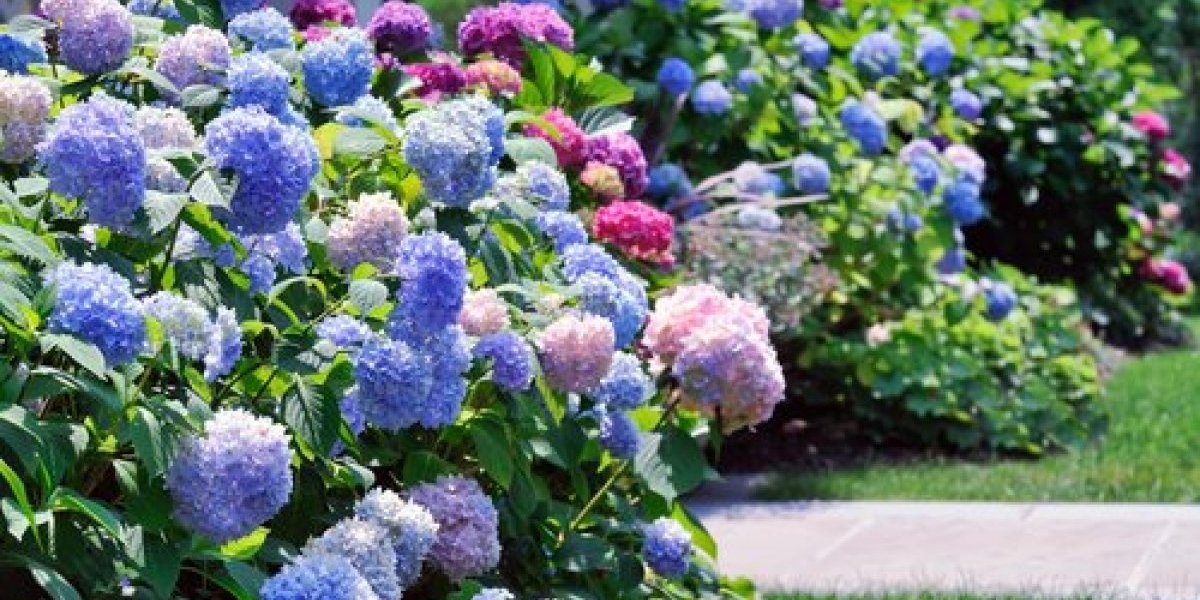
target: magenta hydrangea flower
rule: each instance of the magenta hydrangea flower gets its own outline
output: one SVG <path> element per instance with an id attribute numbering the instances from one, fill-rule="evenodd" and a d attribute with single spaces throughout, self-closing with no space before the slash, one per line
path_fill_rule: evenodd
<path id="1" fill-rule="evenodd" d="M 431 101 L 436 101 L 444 95 L 450 95 L 460 92 L 467 84 L 467 76 L 465 71 L 454 59 L 447 55 L 438 53 L 433 58 L 431 62 L 406 65 L 402 67 L 404 73 L 420 81 L 421 85 L 414 91 L 418 96 Z"/>
<path id="2" fill-rule="evenodd" d="M 535 340 L 548 383 L 554 388 L 565 392 L 582 393 L 592 388 L 601 382 L 612 364 L 615 344 L 615 334 L 611 321 L 591 314 L 579 315 L 569 314 L 561 317 L 538 334 Z"/>
<path id="3" fill-rule="evenodd" d="M 399 0 L 389 0 L 376 8 L 366 28 L 367 34 L 375 44 L 376 52 L 397 55 L 404 55 L 424 49 L 428 46 L 432 29 L 432 23 L 428 14 L 422 6 Z"/>
<path id="4" fill-rule="evenodd" d="M 514 95 L 520 92 L 523 81 L 519 72 L 508 64 L 497 60 L 482 60 L 467 66 L 465 73 L 467 85 L 481 87 L 495 94 L 508 95 Z"/>
<path id="5" fill-rule="evenodd" d="M 289 13 L 290 18 L 297 30 L 305 31 L 314 26 L 320 26 L 327 22 L 333 22 L 348 27 L 355 25 L 357 20 L 356 11 L 353 4 L 346 0 L 299 0 L 292 8 Z"/>
<path id="6" fill-rule="evenodd" d="M 494 7 L 483 6 L 473 9 L 460 24 L 458 30 L 458 44 L 464 54 L 473 55 L 487 53 L 519 69 L 525 58 L 524 41 L 552 44 L 568 51 L 574 49 L 574 37 L 573 30 L 552 7 L 542 4 L 523 4 L 511 2 L 504 2 Z"/>
<path id="7" fill-rule="evenodd" d="M 618 132 L 588 138 L 586 149 L 586 160 L 611 166 L 619 171 L 627 195 L 632 198 L 640 197 L 648 183 L 647 164 L 644 154 L 636 139 L 626 133 Z"/>
<path id="8" fill-rule="evenodd" d="M 524 133 L 528 136 L 541 138 L 545 140 L 554 148 L 560 167 L 580 167 L 586 162 L 588 143 L 586 134 L 581 130 L 573 119 L 559 108 L 555 107 L 544 113 L 541 118 L 555 130 L 552 134 L 536 124 L 526 124 Z"/>

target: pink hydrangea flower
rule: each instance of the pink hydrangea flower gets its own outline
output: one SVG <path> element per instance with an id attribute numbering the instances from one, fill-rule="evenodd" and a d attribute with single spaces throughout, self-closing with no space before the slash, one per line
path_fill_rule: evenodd
<path id="1" fill-rule="evenodd" d="M 522 79 L 520 73 L 506 63 L 495 60 L 484 60 L 471 64 L 466 69 L 466 76 L 467 84 L 471 86 L 477 86 L 485 88 L 493 93 L 505 95 L 514 95 L 520 92 L 522 85 Z"/>
<path id="2" fill-rule="evenodd" d="M 1177 188 L 1181 187 L 1190 179 L 1191 173 L 1191 166 L 1185 157 L 1174 149 L 1168 148 L 1163 151 L 1162 160 L 1163 164 L 1162 169 L 1162 173 L 1165 179 L 1173 186 Z"/>
<path id="3" fill-rule="evenodd" d="M 438 54 L 433 57 L 433 62 L 406 65 L 401 68 L 407 74 L 421 81 L 421 85 L 416 91 L 417 95 L 427 100 L 436 101 L 443 95 L 451 95 L 460 91 L 467 85 L 467 77 L 462 67 L 449 56 L 444 54 Z"/>
<path id="4" fill-rule="evenodd" d="M 666 213 L 644 203 L 635 201 L 620 201 L 603 206 L 594 214 L 593 231 L 595 237 L 615 245 L 631 257 L 658 264 L 673 264 L 672 246 L 674 231 L 674 220 Z"/>
<path id="5" fill-rule="evenodd" d="M 767 420 L 776 406 L 784 397 L 785 384 L 781 366 L 774 350 L 767 339 L 748 328 L 738 319 L 709 319 L 686 338 L 674 364 L 673 373 L 680 384 L 684 406 L 700 412 L 710 418 L 719 418 L 726 433 Z"/>
<path id="6" fill-rule="evenodd" d="M 625 189 L 619 173 L 614 167 L 596 162 L 589 162 L 580 175 L 580 182 L 602 199 L 609 201 L 620 199 L 625 196 Z"/>
<path id="7" fill-rule="evenodd" d="M 986 173 L 986 163 L 973 148 L 962 144 L 954 144 L 947 147 L 943 152 L 945 159 L 961 172 L 970 174 L 982 182 L 985 177 Z"/>
<path id="8" fill-rule="evenodd" d="M 482 336 L 502 330 L 508 327 L 510 323 L 508 306 L 493 288 L 485 288 L 484 289 L 468 291 L 464 299 L 464 304 L 458 320 L 459 324 L 468 335 L 477 336 Z"/>
<path id="9" fill-rule="evenodd" d="M 349 270 L 364 262 L 370 263 L 382 270 L 388 270 L 394 265 L 400 245 L 408 231 L 408 221 L 402 208 L 389 193 L 363 195 L 358 201 L 349 203 L 349 216 L 336 218 L 332 223 L 328 234 L 327 249 L 330 260 L 343 270 Z"/>
<path id="10" fill-rule="evenodd" d="M 526 125 L 524 133 L 528 136 L 544 139 L 554 148 L 560 167 L 576 167 L 584 165 L 587 142 L 586 134 L 581 130 L 573 119 L 559 108 L 555 107 L 542 114 L 543 119 L 556 130 L 555 135 L 534 124 Z"/>
<path id="11" fill-rule="evenodd" d="M 548 43 L 568 51 L 574 48 L 573 30 L 552 7 L 541 4 L 521 4 L 510 2 L 504 2 L 494 7 L 482 6 L 472 10 L 460 24 L 458 30 L 459 49 L 467 56 L 488 53 L 516 68 L 520 68 L 525 58 L 524 40 L 541 43 Z"/>
<path id="12" fill-rule="evenodd" d="M 590 137 L 587 142 L 586 159 L 590 162 L 596 162 L 614 167 L 620 173 L 627 195 L 631 197 L 640 197 L 644 191 L 648 182 L 646 158 L 636 139 L 626 133 L 618 132 Z"/>
<path id="13" fill-rule="evenodd" d="M 566 392 L 581 393 L 597 385 L 604 377 L 611 365 L 615 343 L 615 335 L 612 325 L 607 319 L 589 314 L 578 315 L 570 314 L 561 317 L 543 330 L 535 339 L 544 372 L 551 387 Z"/>
<path id="14" fill-rule="evenodd" d="M 1181 209 L 1178 203 L 1174 202 L 1166 202 L 1158 206 L 1159 218 L 1164 221 L 1171 222 L 1178 220 L 1181 214 Z"/>
<path id="15" fill-rule="evenodd" d="M 1145 279 L 1162 287 L 1172 294 L 1185 294 L 1191 289 L 1190 277 L 1185 267 L 1176 260 L 1147 258 L 1140 266 L 1139 273 Z"/>
<path id="16" fill-rule="evenodd" d="M 1166 138 L 1170 135 L 1170 125 L 1166 118 L 1154 111 L 1144 111 L 1135 115 L 1132 119 L 1132 125 L 1152 141 L 1160 141 Z"/>
<path id="17" fill-rule="evenodd" d="M 763 339 L 768 337 L 769 321 L 761 308 L 747 301 L 730 297 L 709 284 L 683 285 L 657 301 L 654 311 L 650 314 L 643 336 L 643 344 L 662 363 L 670 365 L 682 348 L 687 337 L 713 319 L 729 319 L 736 320 L 747 329 Z"/>

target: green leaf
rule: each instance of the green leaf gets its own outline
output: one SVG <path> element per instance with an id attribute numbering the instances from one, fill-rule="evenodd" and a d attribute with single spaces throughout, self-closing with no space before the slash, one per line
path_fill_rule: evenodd
<path id="1" fill-rule="evenodd" d="M 144 206 L 149 219 L 151 232 L 156 234 L 173 224 L 188 201 L 188 196 L 183 194 L 169 194 L 148 190 L 145 197 Z"/>
<path id="2" fill-rule="evenodd" d="M 515 137 L 505 141 L 505 151 L 516 163 L 520 164 L 525 162 L 536 161 L 542 162 L 552 166 L 557 166 L 557 157 L 553 148 L 546 140 L 538 138 Z"/>
<path id="3" fill-rule="evenodd" d="M 338 155 L 351 156 L 359 158 L 365 158 L 373 156 L 387 147 L 388 142 L 376 132 L 370 129 L 354 127 L 347 127 L 338 131 L 333 143 L 333 154 Z"/>
<path id="4" fill-rule="evenodd" d="M 367 314 L 388 300 L 388 289 L 384 284 L 378 281 L 369 279 L 361 279 L 350 282 L 348 296 L 351 303 L 360 313 Z"/>
<path id="5" fill-rule="evenodd" d="M 640 476 L 649 489 L 663 497 L 666 501 L 671 502 L 681 495 L 695 488 L 704 481 L 707 471 L 707 465 L 699 446 L 691 436 L 676 427 L 670 427 L 659 433 L 651 433 L 646 435 L 634 463 L 635 472 Z"/>
<path id="6" fill-rule="evenodd" d="M 189 195 L 197 201 L 209 206 L 224 208 L 229 208 L 229 199 L 223 191 L 211 172 L 205 171 L 198 176 L 192 184 L 189 190 Z"/>
<path id="7" fill-rule="evenodd" d="M 699 519 L 692 514 L 682 502 L 676 502 L 671 513 L 671 518 L 684 526 L 688 530 L 692 537 L 693 544 L 714 560 L 718 558 L 718 549 L 715 541 Z"/>
<path id="8" fill-rule="evenodd" d="M 39 336 L 40 344 L 45 352 L 49 352 L 54 349 L 59 349 L 65 353 L 78 364 L 99 377 L 103 378 L 107 369 L 104 357 L 100 350 L 95 345 L 65 334 L 44 333 Z"/>
<path id="9" fill-rule="evenodd" d="M 180 93 L 181 102 L 185 108 L 204 108 L 215 105 L 220 101 L 221 90 L 214 86 L 201 84 L 187 86 Z"/>
<path id="10" fill-rule="evenodd" d="M 57 488 L 48 503 L 51 510 L 73 511 L 84 515 L 100 526 L 116 540 L 121 539 L 123 526 L 120 521 L 110 509 L 98 502 L 81 496 L 69 488 Z"/>
<path id="11" fill-rule="evenodd" d="M 225 543 L 220 547 L 219 552 L 222 557 L 233 560 L 242 561 L 247 561 L 253 559 L 265 541 L 268 533 L 267 528 L 259 527 L 249 534 L 238 539 Z"/>
<path id="12" fill-rule="evenodd" d="M 492 479 L 506 489 L 511 485 L 514 472 L 514 465 L 508 441 L 509 437 L 501 420 L 494 413 L 483 413 L 469 421 L 469 432 L 482 468 Z"/>
<path id="13" fill-rule="evenodd" d="M 49 267 L 59 260 L 44 240 L 34 233 L 13 225 L 0 225 L 0 247 L 18 256 L 32 260 Z"/>
<path id="14" fill-rule="evenodd" d="M 22 514 L 28 522 L 30 530 L 32 531 L 39 546 L 43 546 L 40 535 L 32 504 L 29 499 L 24 483 L 17 474 L 4 460 L 0 458 L 0 476 L 4 479 L 19 507 Z"/>
<path id="15" fill-rule="evenodd" d="M 136 454 L 146 469 L 149 477 L 156 477 L 164 473 L 167 467 L 170 456 L 169 448 L 164 437 L 164 429 L 156 415 L 145 407 L 138 407 L 130 427 L 130 436 Z"/>
<path id="16" fill-rule="evenodd" d="M 76 589 L 58 572 L 42 564 L 27 558 L 23 558 L 30 575 L 50 596 L 54 600 L 83 600 Z"/>
<path id="17" fill-rule="evenodd" d="M 0 309 L 10 317 L 17 324 L 23 326 L 29 326 L 25 312 L 30 306 L 30 302 L 23 292 L 6 282 L 0 280 Z"/>
<path id="18" fill-rule="evenodd" d="M 439 476 L 457 473 L 456 467 L 432 452 L 422 450 L 409 453 L 406 457 L 402 471 L 403 482 L 407 485 L 412 485 L 435 480 Z"/>
<path id="19" fill-rule="evenodd" d="M 282 402 L 282 419 L 287 425 L 318 453 L 327 454 L 338 437 L 338 430 L 341 424 L 341 414 L 337 399 L 331 395 L 326 394 L 298 376 L 295 383 Z"/>

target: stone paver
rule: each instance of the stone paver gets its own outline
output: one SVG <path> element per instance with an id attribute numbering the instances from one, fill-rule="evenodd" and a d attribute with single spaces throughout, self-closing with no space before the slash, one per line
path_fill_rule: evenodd
<path id="1" fill-rule="evenodd" d="M 1037 591 L 1051 595 L 1098 591 L 1107 597 L 1200 599 L 1200 506 L 1179 505 L 861 502 L 761 503 L 700 500 L 691 505 L 718 542 L 722 572 L 749 577 L 765 588 L 825 592 L 897 590 L 967 590 L 999 593 Z"/>

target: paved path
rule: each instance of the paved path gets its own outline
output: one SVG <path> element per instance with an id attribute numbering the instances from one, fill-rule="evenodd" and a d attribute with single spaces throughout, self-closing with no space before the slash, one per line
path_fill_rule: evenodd
<path id="1" fill-rule="evenodd" d="M 715 501 L 707 497 L 691 504 L 718 542 L 722 572 L 753 578 L 762 588 L 820 592 L 939 590 L 965 590 L 991 592 L 1038 592 L 1055 595 L 1094 591 L 1104 597 L 1200 599 L 1200 506 L 1178 505 L 847 502 L 763 503 Z"/>

